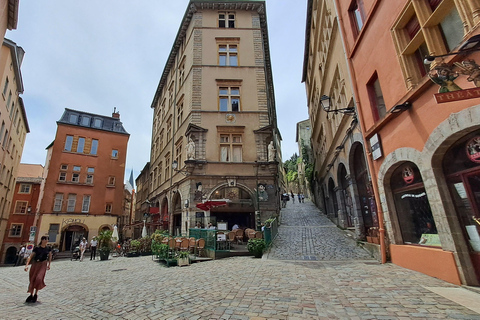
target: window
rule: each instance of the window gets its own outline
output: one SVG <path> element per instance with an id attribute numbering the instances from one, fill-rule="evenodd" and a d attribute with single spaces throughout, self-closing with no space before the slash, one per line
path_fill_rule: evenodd
<path id="1" fill-rule="evenodd" d="M 78 122 L 78 115 L 74 114 L 70 114 L 69 118 L 69 122 L 75 124 L 79 123 Z"/>
<path id="2" fill-rule="evenodd" d="M 67 208 L 67 212 L 74 212 L 75 210 L 76 198 L 76 194 L 70 194 L 68 195 Z"/>
<path id="3" fill-rule="evenodd" d="M 57 212 L 62 210 L 63 198 L 63 194 L 61 193 L 57 193 L 55 196 L 53 211 L 55 211 Z"/>
<path id="4" fill-rule="evenodd" d="M 92 173 L 92 175 L 95 171 L 96 170 L 92 167 L 88 167 L 87 170 L 88 173 Z"/>
<path id="5" fill-rule="evenodd" d="M 11 224 L 9 232 L 9 237 L 21 237 L 23 224 Z"/>
<path id="6" fill-rule="evenodd" d="M 228 13 L 222 12 L 220 13 L 219 14 L 219 28 L 235 28 L 235 14 L 233 13 Z"/>
<path id="7" fill-rule="evenodd" d="M 31 190 L 31 184 L 23 184 L 23 182 L 20 186 L 19 193 L 24 194 L 30 194 Z"/>
<path id="8" fill-rule="evenodd" d="M 59 175 L 59 181 L 66 181 L 66 179 L 67 173 L 65 172 L 60 172 Z"/>
<path id="9" fill-rule="evenodd" d="M 86 179 L 85 183 L 88 184 L 93 184 L 93 176 L 94 178 L 93 174 L 88 174 L 86 175 Z"/>
<path id="10" fill-rule="evenodd" d="M 48 232 L 49 241 L 52 242 L 56 242 L 56 238 L 59 233 L 60 228 L 60 224 L 50 224 L 50 226 Z"/>
<path id="11" fill-rule="evenodd" d="M 78 137 L 77 151 L 75 152 L 79 153 L 83 153 L 85 144 L 85 138 L 81 137 L 79 139 Z"/>
<path id="12" fill-rule="evenodd" d="M 178 104 L 177 109 L 177 129 L 180 128 L 181 125 L 183 121 L 183 106 L 184 108 L 183 100 L 182 102 Z"/>
<path id="13" fill-rule="evenodd" d="M 113 176 L 109 176 L 108 181 L 108 186 L 114 186 L 115 184 L 115 177 Z"/>
<path id="14" fill-rule="evenodd" d="M 71 151 L 72 149 L 73 140 L 73 136 L 67 135 L 66 138 L 65 146 L 64 150 L 67 151 Z"/>
<path id="15" fill-rule="evenodd" d="M 118 150 L 114 149 L 112 149 L 111 157 L 115 159 L 119 158 L 118 157 Z"/>
<path id="16" fill-rule="evenodd" d="M 4 84 L 3 93 L 4 97 L 5 96 L 9 85 L 9 80 L 7 76 Z"/>
<path id="17" fill-rule="evenodd" d="M 5 128 L 5 123 L 6 122 L 2 121 L 2 125 L 0 131 L 0 141 L 2 140 Z"/>
<path id="18" fill-rule="evenodd" d="M 242 162 L 242 135 L 238 134 L 220 134 L 220 161 L 225 162 Z"/>
<path id="19" fill-rule="evenodd" d="M 72 176 L 72 182 L 79 182 L 79 175 L 80 177 L 79 173 L 73 173 Z"/>
<path id="20" fill-rule="evenodd" d="M 83 197 L 82 208 L 82 212 L 84 213 L 88 213 L 89 211 L 89 209 L 91 197 L 90 195 L 84 195 Z"/>
<path id="21" fill-rule="evenodd" d="M 94 139 L 92 139 L 92 142 L 90 152 L 91 155 L 95 155 L 97 154 L 98 146 L 98 140 Z"/>
<path id="22" fill-rule="evenodd" d="M 377 121 L 384 118 L 386 114 L 386 108 L 382 92 L 377 74 L 375 74 L 369 82 L 367 86 L 368 91 L 374 120 Z"/>
<path id="23" fill-rule="evenodd" d="M 101 128 L 102 126 L 102 119 L 96 118 L 94 120 L 94 127 L 97 128 Z"/>
<path id="24" fill-rule="evenodd" d="M 26 201 L 17 201 L 15 207 L 14 213 L 17 214 L 25 214 L 27 212 L 28 202 Z"/>
<path id="25" fill-rule="evenodd" d="M 77 172 L 81 171 L 81 166 L 73 166 L 73 171 Z"/>
<path id="26" fill-rule="evenodd" d="M 172 131 L 172 117 L 171 115 L 167 121 L 167 131 L 166 138 L 167 144 L 169 140 L 170 142 Z"/>
<path id="27" fill-rule="evenodd" d="M 227 111 L 236 112 L 240 111 L 240 98 L 239 87 L 220 87 L 219 90 L 219 110 L 222 111 Z"/>
<path id="28" fill-rule="evenodd" d="M 220 66 L 238 66 L 238 56 L 237 45 L 235 44 L 221 44 L 223 45 L 219 45 L 219 60 L 218 62 Z"/>
<path id="29" fill-rule="evenodd" d="M 9 111 L 10 104 L 12 96 L 12 92 L 10 90 L 9 93 L 6 105 L 6 110 Z"/>
<path id="30" fill-rule="evenodd" d="M 170 175 L 170 158 L 171 154 L 169 153 L 168 152 L 165 156 L 165 171 L 164 169 L 165 175 L 164 174 L 166 180 Z"/>
<path id="31" fill-rule="evenodd" d="M 111 213 L 112 211 L 112 203 L 107 203 L 105 206 L 105 213 Z"/>
<path id="32" fill-rule="evenodd" d="M 461 42 L 465 34 L 469 33 L 473 27 L 474 14 L 467 2 L 461 1 L 456 2 L 436 0 L 414 1 L 410 0 L 404 10 L 399 16 L 392 29 L 392 33 L 399 58 L 407 89 L 412 89 L 427 75 L 428 69 L 426 70 L 423 60 L 425 56 L 430 54 L 437 55 L 446 54 L 456 48 Z M 464 13 L 464 24 L 458 12 Z"/>
<path id="33" fill-rule="evenodd" d="M 350 18 L 354 32 L 354 34 L 358 36 L 363 27 L 365 19 L 365 15 L 364 11 L 363 0 L 353 0 L 350 5 L 349 12 Z"/>
<path id="34" fill-rule="evenodd" d="M 183 143 L 182 138 L 180 138 L 175 145 L 175 159 L 177 162 L 180 169 L 183 165 L 184 165 L 182 161 L 183 160 L 182 157 Z"/>
<path id="35" fill-rule="evenodd" d="M 60 170 L 67 170 L 68 169 L 68 165 L 64 164 L 62 164 Z"/>
<path id="36" fill-rule="evenodd" d="M 4 146 L 2 147 L 7 147 L 7 144 L 9 136 L 8 133 L 9 133 L 7 129 L 5 132 L 5 134 L 2 145 Z"/>
<path id="37" fill-rule="evenodd" d="M 90 126 L 90 122 L 91 118 L 87 116 L 82 116 L 81 125 L 86 126 Z"/>

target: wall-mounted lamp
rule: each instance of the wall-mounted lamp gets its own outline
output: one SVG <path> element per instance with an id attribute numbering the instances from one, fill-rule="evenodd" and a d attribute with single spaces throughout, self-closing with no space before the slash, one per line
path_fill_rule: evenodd
<path id="1" fill-rule="evenodd" d="M 185 209 L 186 208 L 190 207 L 189 206 L 189 201 L 187 198 L 184 202 Z"/>
<path id="2" fill-rule="evenodd" d="M 345 108 L 330 110 L 331 108 L 331 99 L 329 96 L 323 95 L 320 98 L 320 102 L 325 112 L 330 113 L 328 112 L 333 112 L 336 114 L 340 112 L 340 113 L 349 114 L 353 114 L 355 113 L 355 109 L 350 107 L 346 108 Z"/>
<path id="3" fill-rule="evenodd" d="M 402 104 L 394 106 L 390 111 L 390 113 L 400 113 L 411 108 L 412 106 L 413 105 L 409 102 L 407 101 Z"/>
<path id="4" fill-rule="evenodd" d="M 172 164 L 172 167 L 174 171 L 181 173 L 186 176 L 187 175 L 190 173 L 184 169 L 177 169 L 178 167 L 178 163 L 175 159 Z"/>
<path id="5" fill-rule="evenodd" d="M 441 55 L 431 56 L 430 55 L 426 56 L 424 60 L 424 64 L 431 64 L 436 58 L 454 55 L 467 53 L 480 50 L 480 35 L 475 35 L 470 38 L 462 44 L 459 48 L 457 52 L 454 52 L 446 54 Z"/>

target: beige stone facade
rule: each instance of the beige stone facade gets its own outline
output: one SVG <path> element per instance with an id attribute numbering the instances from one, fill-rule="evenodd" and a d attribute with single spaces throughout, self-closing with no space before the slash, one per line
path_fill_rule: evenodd
<path id="1" fill-rule="evenodd" d="M 370 207 L 370 203 L 374 195 L 366 188 L 370 180 L 365 160 L 364 142 L 360 130 L 355 109 L 355 103 L 348 65 L 338 24 L 338 18 L 333 0 L 309 0 L 307 10 L 307 31 L 303 77 L 306 87 L 307 99 L 311 124 L 311 141 L 315 162 L 313 183 L 312 187 L 315 204 L 333 221 L 340 227 L 352 229 L 356 231 L 357 238 L 364 239 L 368 228 L 375 226 L 376 218 Z M 328 96 L 330 100 L 330 112 L 326 112 L 322 106 L 321 100 L 322 96 Z M 344 112 L 346 108 L 352 109 L 352 112 Z"/>
<path id="2" fill-rule="evenodd" d="M 160 228 L 167 228 L 174 234 L 184 234 L 199 221 L 205 226 L 209 222 L 227 221 L 230 229 L 234 223 L 255 228 L 263 221 L 279 213 L 278 182 L 281 138 L 277 128 L 264 1 L 190 1 L 152 103 L 154 111 L 150 165 L 150 185 L 149 200 L 153 209 L 148 221 Z M 196 207 L 200 202 L 225 198 L 228 206 L 218 207 L 206 212 Z M 256 197 L 259 184 L 261 191 L 263 197 Z M 178 163 L 178 168 L 174 171 L 172 164 Z M 270 151 L 268 145 L 273 141 Z"/>
<path id="3" fill-rule="evenodd" d="M 26 135 L 29 130 L 24 104 L 20 95 L 24 90 L 22 77 L 20 69 L 24 53 L 23 49 L 11 40 L 4 39 L 0 54 L 0 70 L 1 80 L 0 115 L 0 225 L 0 242 L 4 239 L 6 232 L 11 232 L 7 224 L 17 172 L 24 146 Z"/>

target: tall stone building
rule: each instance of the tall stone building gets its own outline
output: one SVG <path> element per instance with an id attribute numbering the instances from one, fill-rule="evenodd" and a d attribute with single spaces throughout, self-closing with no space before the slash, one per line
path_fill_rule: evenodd
<path id="1" fill-rule="evenodd" d="M 2 84 L 0 102 L 0 212 L 0 248 L 5 235 L 12 232 L 11 227 L 6 225 L 9 217 L 9 213 L 15 186 L 15 180 L 23 149 L 25 142 L 26 135 L 29 131 L 29 127 L 23 100 L 20 95 L 24 90 L 21 67 L 25 51 L 14 42 L 4 38 L 0 53 L 0 72 Z"/>
<path id="2" fill-rule="evenodd" d="M 69 109 L 66 109 L 58 123 L 55 139 L 47 149 L 47 158 L 45 166 L 45 186 L 39 213 L 40 217 L 37 236 L 49 235 L 49 243 L 58 244 L 60 251 L 72 249 L 82 236 L 89 240 L 103 230 L 113 230 L 119 219 L 124 213 L 124 180 L 127 146 L 129 135 L 125 130 L 121 121 L 119 113 L 114 112 L 111 117 Z"/>
<path id="3" fill-rule="evenodd" d="M 328 217 L 340 227 L 355 230 L 357 239 L 364 240 L 369 229 L 378 225 L 375 209 L 372 205 L 374 198 L 365 159 L 364 141 L 355 109 L 355 103 L 349 69 L 339 28 L 339 18 L 336 12 L 334 0 L 309 0 L 307 6 L 307 19 L 303 76 L 305 82 L 311 127 L 311 139 L 314 161 L 313 195 L 315 203 Z"/>
<path id="4" fill-rule="evenodd" d="M 190 228 L 197 224 L 227 222 L 229 228 L 236 223 L 244 227 L 259 227 L 260 222 L 279 213 L 278 187 L 281 138 L 277 126 L 267 27 L 265 1 L 210 1 L 190 0 L 151 105 L 154 110 L 150 164 L 149 218 L 152 224 L 167 228 L 174 234 L 186 234 Z"/>

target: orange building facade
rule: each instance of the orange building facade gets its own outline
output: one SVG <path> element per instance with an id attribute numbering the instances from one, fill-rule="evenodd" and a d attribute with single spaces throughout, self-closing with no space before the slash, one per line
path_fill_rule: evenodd
<path id="1" fill-rule="evenodd" d="M 475 220 L 480 217 L 480 97 L 480 67 L 469 60 L 480 62 L 479 43 L 480 1 L 419 0 L 386 1 L 368 0 L 335 0 L 353 83 L 357 110 L 368 153 L 368 159 L 380 223 L 380 234 L 385 234 L 381 241 L 384 258 L 390 257 L 393 263 L 457 284 L 479 285 L 480 271 L 479 224 Z M 432 64 L 424 64 L 425 56 L 434 56 L 429 59 Z"/>
<path id="2" fill-rule="evenodd" d="M 113 113 L 112 117 L 103 116 L 69 109 L 65 109 L 63 116 L 57 123 L 57 130 L 55 140 L 47 149 L 46 174 L 45 189 L 40 209 L 40 221 L 37 236 L 49 235 L 49 242 L 57 244 L 60 250 L 71 250 L 81 238 L 85 237 L 89 241 L 102 230 L 107 229 L 113 230 L 114 225 L 118 224 L 118 218 L 123 215 L 124 179 L 127 146 L 129 135 L 122 126 L 119 113 Z"/>

